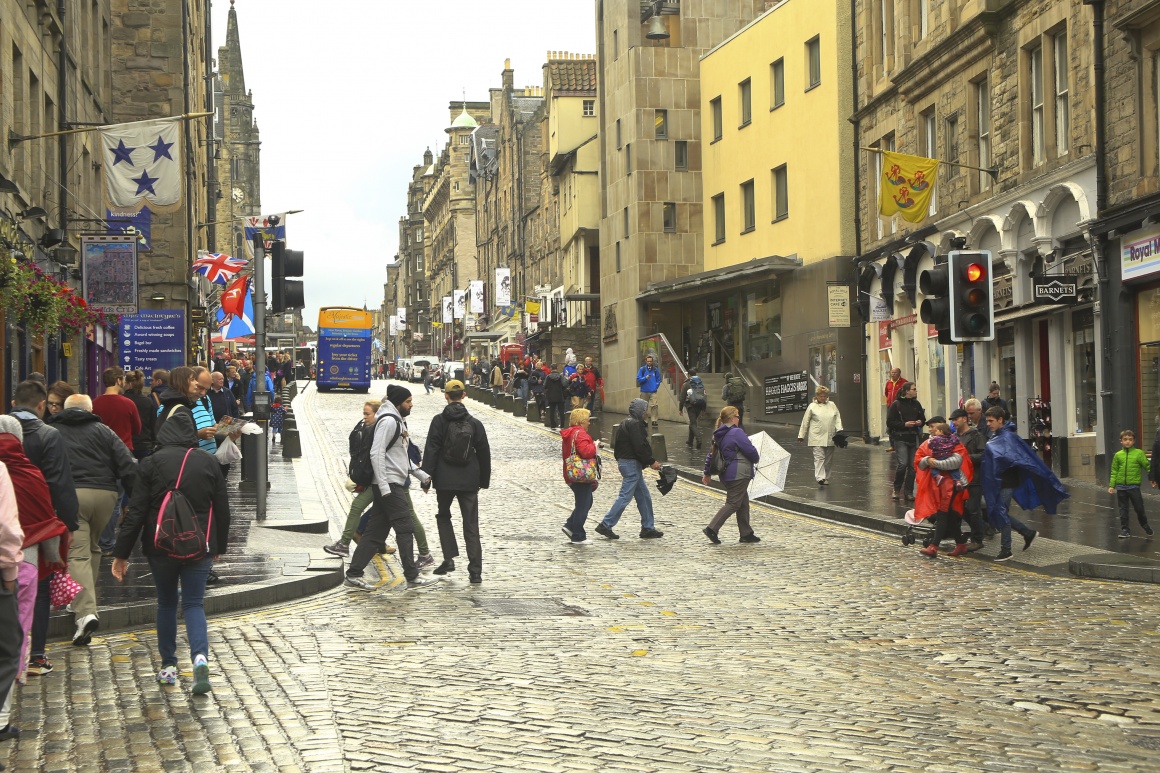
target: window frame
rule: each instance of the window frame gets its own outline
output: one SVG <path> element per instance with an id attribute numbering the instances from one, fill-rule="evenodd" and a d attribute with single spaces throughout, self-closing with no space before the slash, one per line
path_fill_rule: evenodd
<path id="1" fill-rule="evenodd" d="M 726 228 L 725 217 L 726 213 L 725 206 L 725 197 L 723 192 L 711 197 L 715 220 L 715 240 L 712 244 L 715 246 L 726 242 Z"/>
<path id="2" fill-rule="evenodd" d="M 623 147 L 621 125 L 621 119 L 616 119 L 615 126 L 616 144 L 616 148 L 620 151 Z"/>
<path id="3" fill-rule="evenodd" d="M 596 114 L 595 99 L 586 99 L 582 101 L 582 117 L 595 117 Z"/>
<path id="4" fill-rule="evenodd" d="M 676 223 L 677 219 L 676 212 L 676 202 L 662 202 L 662 230 L 666 233 L 676 233 Z"/>
<path id="5" fill-rule="evenodd" d="M 805 90 L 809 91 L 820 86 L 822 81 L 821 68 L 820 35 L 816 35 L 806 42 L 807 76 L 807 86 Z"/>
<path id="6" fill-rule="evenodd" d="M 659 140 L 668 140 L 667 123 L 667 109 L 654 109 L 654 139 Z"/>
<path id="7" fill-rule="evenodd" d="M 625 155 L 625 162 L 626 176 L 631 175 L 633 170 L 632 163 L 631 143 L 625 143 L 624 149 Z"/>
<path id="8" fill-rule="evenodd" d="M 1055 148 L 1057 157 L 1067 156 L 1070 146 L 1070 103 L 1068 53 L 1067 46 L 1067 29 L 1062 29 L 1052 36 L 1053 83 L 1055 118 Z M 1059 88 L 1062 75 L 1063 89 Z"/>
<path id="9" fill-rule="evenodd" d="M 1027 50 L 1027 73 L 1029 85 L 1028 103 L 1029 111 L 1031 139 L 1030 153 L 1032 166 L 1037 166 L 1046 162 L 1046 123 L 1044 96 L 1043 67 L 1042 57 L 1043 51 L 1041 42 L 1037 41 L 1035 45 Z"/>
<path id="10" fill-rule="evenodd" d="M 629 208 L 625 207 L 622 211 L 623 225 L 623 240 L 628 241 L 630 234 L 630 221 Z"/>
<path id="11" fill-rule="evenodd" d="M 770 111 L 777 109 L 785 104 L 784 63 L 784 57 L 781 57 L 770 64 L 770 71 L 771 93 L 770 99 L 771 103 Z"/>
<path id="12" fill-rule="evenodd" d="M 991 163 L 991 105 L 990 82 L 989 76 L 985 76 L 974 83 L 974 93 L 976 113 L 976 128 L 977 132 L 976 147 L 978 166 L 989 169 Z M 985 191 L 990 189 L 992 185 L 992 177 L 986 172 L 979 171 L 979 191 Z"/>
<path id="13" fill-rule="evenodd" d="M 787 164 L 783 164 L 771 170 L 772 183 L 771 187 L 773 202 L 772 222 L 776 223 L 788 218 L 789 214 L 788 205 L 788 169 Z"/>
<path id="14" fill-rule="evenodd" d="M 674 143 L 674 169 L 677 171 L 689 171 L 688 140 L 676 140 Z"/>
<path id="15" fill-rule="evenodd" d="M 743 128 L 752 123 L 752 82 L 751 78 L 746 78 L 738 84 L 739 112 L 739 128 Z"/>
<path id="16" fill-rule="evenodd" d="M 754 179 L 752 178 L 747 181 L 740 184 L 741 216 L 741 235 L 753 232 L 756 228 L 755 190 Z"/>
<path id="17" fill-rule="evenodd" d="M 710 144 L 720 141 L 723 136 L 723 117 L 722 112 L 721 95 L 710 100 L 710 110 L 712 125 L 713 136 Z"/>

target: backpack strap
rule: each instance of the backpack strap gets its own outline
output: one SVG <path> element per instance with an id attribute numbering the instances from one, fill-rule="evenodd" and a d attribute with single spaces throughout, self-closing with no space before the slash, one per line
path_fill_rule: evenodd
<path id="1" fill-rule="evenodd" d="M 184 468 L 190 454 L 194 448 L 189 448 L 183 458 L 183 460 L 176 483 L 175 482 L 174 489 L 179 488 L 182 477 L 184 470 Z"/>

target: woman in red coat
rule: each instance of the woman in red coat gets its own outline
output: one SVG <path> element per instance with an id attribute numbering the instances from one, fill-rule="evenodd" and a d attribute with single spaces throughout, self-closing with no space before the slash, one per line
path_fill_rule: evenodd
<path id="1" fill-rule="evenodd" d="M 583 459 L 596 459 L 598 452 L 597 445 L 587 431 L 591 414 L 587 409 L 577 408 L 570 412 L 570 426 L 561 431 L 562 443 L 562 457 L 566 462 L 575 452 Z M 575 507 L 562 529 L 574 545 L 587 542 L 584 526 L 593 502 L 593 493 L 598 486 L 598 482 L 571 483 L 565 478 L 572 489 L 575 500 Z"/>
<path id="2" fill-rule="evenodd" d="M 914 460 L 916 472 L 916 493 L 914 515 L 916 521 L 935 516 L 935 532 L 931 544 L 920 552 L 928 558 L 937 557 L 939 544 L 944 537 L 951 536 L 955 541 L 955 548 L 948 554 L 956 557 L 967 553 L 966 537 L 960 529 L 967 495 L 966 487 L 950 486 L 949 491 L 946 484 L 951 482 L 946 473 L 955 468 L 947 466 L 947 460 L 936 461 L 932 453 L 929 439 L 917 448 Z M 969 453 L 956 436 L 950 435 L 955 442 L 951 457 L 958 457 L 957 461 L 963 477 L 968 483 L 973 479 L 974 472 Z M 943 485 L 941 487 L 936 477 L 940 471 Z M 950 431 L 948 426 L 940 423 L 939 427 L 947 427 L 948 436 Z"/>

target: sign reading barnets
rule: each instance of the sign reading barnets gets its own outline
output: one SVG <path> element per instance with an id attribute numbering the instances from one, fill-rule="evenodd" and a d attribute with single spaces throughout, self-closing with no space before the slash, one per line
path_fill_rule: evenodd
<path id="1" fill-rule="evenodd" d="M 1049 276 L 1033 277 L 1033 297 L 1036 302 L 1054 303 L 1058 304 L 1067 303 L 1075 303 L 1078 299 L 1078 277 L 1074 275 Z"/>
<path id="2" fill-rule="evenodd" d="M 807 372 L 796 372 L 771 376 L 764 378 L 764 400 L 765 414 L 800 412 L 806 410 L 809 404 L 809 381 Z"/>
<path id="3" fill-rule="evenodd" d="M 83 275 L 83 289 L 84 299 L 90 308 L 108 314 L 122 315 L 138 313 L 137 242 L 133 235 L 115 236 L 86 236 L 81 238 L 82 246 L 81 262 Z"/>

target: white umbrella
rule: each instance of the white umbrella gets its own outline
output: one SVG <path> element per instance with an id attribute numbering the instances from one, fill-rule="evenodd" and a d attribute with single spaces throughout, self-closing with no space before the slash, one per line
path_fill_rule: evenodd
<path id="1" fill-rule="evenodd" d="M 754 476 L 748 488 L 748 497 L 752 499 L 784 491 L 790 456 L 791 455 L 763 430 L 749 437 L 759 455 L 759 462 L 755 465 Z"/>

